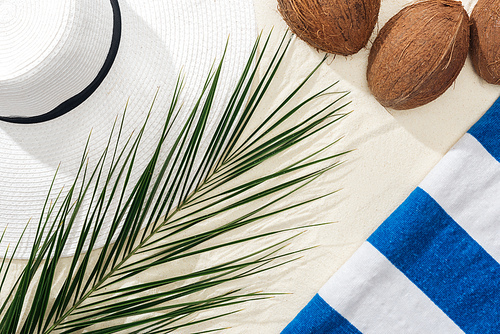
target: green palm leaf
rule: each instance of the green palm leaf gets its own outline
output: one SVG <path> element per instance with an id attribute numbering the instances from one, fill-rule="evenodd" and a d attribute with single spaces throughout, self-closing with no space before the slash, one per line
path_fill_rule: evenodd
<path id="1" fill-rule="evenodd" d="M 137 181 L 132 183 L 131 174 L 147 121 L 137 134 L 121 143 L 123 119 L 115 124 L 110 139 L 95 168 L 89 170 L 86 163 L 87 149 L 83 154 L 80 168 L 74 182 L 64 196 L 60 193 L 53 202 L 47 198 L 31 253 L 21 274 L 10 288 L 5 285 L 11 263 L 6 254 L 0 265 L 0 291 L 8 289 L 6 300 L 0 302 L 0 333 L 72 333 L 84 331 L 92 333 L 168 333 L 187 326 L 214 320 L 234 312 L 240 304 L 270 298 L 273 294 L 224 288 L 227 283 L 254 276 L 284 265 L 297 258 L 302 251 L 286 251 L 286 244 L 301 233 L 305 226 L 241 235 L 229 241 L 223 237 L 270 216 L 283 215 L 288 211 L 329 195 L 324 193 L 292 204 L 281 204 L 286 197 L 302 189 L 326 172 L 339 165 L 339 158 L 348 152 L 326 155 L 327 149 L 337 141 L 283 167 L 252 178 L 245 176 L 252 170 L 345 117 L 340 111 L 349 103 L 341 103 L 347 93 L 331 93 L 331 86 L 290 107 L 291 101 L 321 64 L 284 99 L 254 131 L 247 135 L 244 130 L 266 94 L 289 47 L 290 39 L 284 36 L 262 77 L 256 82 L 257 70 L 263 66 L 263 55 L 269 44 L 270 37 L 264 42 L 259 56 L 260 36 L 255 45 L 248 62 L 220 119 L 205 151 L 200 149 L 214 101 L 223 64 L 223 59 L 210 71 L 202 93 L 171 147 L 165 150 L 165 143 L 180 110 L 182 79 L 178 80 L 154 154 Z M 236 249 L 241 245 L 263 240 L 267 241 L 249 254 L 236 254 L 218 263 L 183 272 L 174 270 L 178 263 L 197 256 Z M 64 267 L 64 279 L 56 285 L 55 278 L 62 265 L 62 254 L 77 215 L 82 213 L 82 202 L 89 197 L 92 204 L 86 212 L 75 254 Z M 321 97 L 327 97 L 327 104 L 298 124 L 280 128 L 290 117 Z M 139 273 L 159 271 L 165 275 L 140 282 L 133 281 Z M 106 232 L 107 238 L 102 249 L 92 251 L 98 235 Z M 109 230 L 103 230 L 105 218 L 112 220 Z M 117 203 L 115 212 L 111 212 L 112 203 Z"/>

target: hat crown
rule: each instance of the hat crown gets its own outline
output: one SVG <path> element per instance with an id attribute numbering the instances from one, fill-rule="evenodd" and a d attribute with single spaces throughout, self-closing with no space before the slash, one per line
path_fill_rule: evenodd
<path id="1" fill-rule="evenodd" d="M 80 92 L 92 82 L 102 67 L 110 48 L 113 32 L 113 11 L 108 0 L 3 0 L 0 4 L 0 117 L 31 117 L 45 114 Z"/>

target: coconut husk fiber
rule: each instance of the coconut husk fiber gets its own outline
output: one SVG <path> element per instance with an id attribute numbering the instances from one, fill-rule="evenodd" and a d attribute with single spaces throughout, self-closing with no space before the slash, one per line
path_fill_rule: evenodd
<path id="1" fill-rule="evenodd" d="M 350 55 L 356 53 L 366 45 L 376 24 L 380 7 L 380 0 L 278 0 L 278 10 L 293 33 L 312 46 L 325 52 L 342 55 Z"/>
<path id="2" fill-rule="evenodd" d="M 449 88 L 456 79 L 464 64 L 467 57 L 469 45 L 469 18 L 461 3 L 453 0 L 427 0 L 407 6 L 388 21 L 380 31 L 372 46 L 368 60 L 367 77 L 369 87 L 373 94 L 383 106 L 395 109 L 409 109 L 424 105 L 437 98 Z"/>
<path id="3" fill-rule="evenodd" d="M 489 83 L 494 84 L 500 84 L 500 0 L 479 0 L 472 11 L 471 18 L 471 46 L 470 53 L 473 66 L 478 75 Z"/>

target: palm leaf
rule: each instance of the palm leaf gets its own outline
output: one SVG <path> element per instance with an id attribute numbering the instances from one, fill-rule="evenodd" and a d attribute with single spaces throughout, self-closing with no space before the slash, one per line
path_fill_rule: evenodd
<path id="1" fill-rule="evenodd" d="M 290 39 L 285 35 L 267 65 L 263 65 L 263 55 L 269 45 L 270 36 L 261 44 L 258 38 L 241 76 L 209 141 L 208 150 L 200 150 L 202 140 L 206 140 L 206 130 L 224 63 L 223 59 L 211 69 L 199 98 L 172 144 L 165 150 L 165 143 L 181 109 L 180 100 L 183 83 L 180 77 L 174 90 L 161 135 L 150 160 L 137 181 L 131 182 L 135 162 L 148 119 L 134 137 L 128 137 L 121 143 L 123 119 L 116 122 L 107 145 L 95 167 L 89 170 L 87 163 L 87 149 L 83 152 L 80 169 L 68 191 L 59 193 L 52 202 L 48 195 L 30 255 L 20 276 L 9 289 L 6 300 L 0 303 L 0 333 L 72 333 L 84 331 L 91 333 L 168 333 L 187 326 L 215 320 L 232 313 L 239 304 L 270 298 L 272 294 L 226 288 L 228 283 L 258 275 L 295 260 L 301 251 L 286 251 L 286 245 L 299 235 L 304 226 L 238 235 L 239 230 L 271 216 L 284 215 L 288 211 L 330 195 L 322 194 L 291 204 L 282 204 L 284 199 L 306 187 L 323 174 L 340 164 L 338 159 L 347 152 L 325 155 L 335 141 L 311 154 L 260 176 L 247 177 L 248 172 L 260 166 L 345 117 L 340 111 L 349 103 L 341 103 L 347 93 L 331 91 L 333 85 L 290 107 L 291 101 L 319 67 L 322 62 L 247 136 L 244 131 L 268 91 L 289 47 Z M 236 249 L 241 245 L 258 241 L 266 241 L 249 254 L 237 254 L 217 263 L 185 272 L 175 272 L 176 263 L 198 256 Z M 62 283 L 56 284 L 54 279 L 62 265 L 62 254 L 77 216 L 83 212 L 83 201 L 89 197 L 92 204 L 84 213 L 85 218 L 75 253 L 66 268 Z M 324 96 L 328 102 L 298 124 L 280 128 L 295 114 Z M 6 254 L 0 266 L 0 292 L 2 292 L 11 263 Z M 138 274 L 159 271 L 167 275 L 140 282 L 134 281 Z M 102 249 L 93 251 L 98 235 L 106 232 L 107 238 Z M 267 66 L 261 78 L 256 83 L 257 71 L 263 66 Z M 223 238 L 232 233 L 238 237 L 229 240 Z M 110 219 L 110 229 L 104 229 L 106 219 Z M 112 203 L 117 203 L 115 212 L 111 212 Z M 216 314 L 205 313 L 218 310 Z"/>

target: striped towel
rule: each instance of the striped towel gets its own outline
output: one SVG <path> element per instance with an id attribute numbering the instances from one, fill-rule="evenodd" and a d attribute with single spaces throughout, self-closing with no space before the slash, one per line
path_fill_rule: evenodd
<path id="1" fill-rule="evenodd" d="M 500 98 L 488 111 L 459 141 L 442 159 L 399 208 L 383 223 L 355 253 L 330 279 L 287 327 L 283 330 L 282 334 L 333 333 L 482 333 L 500 333 Z"/>

